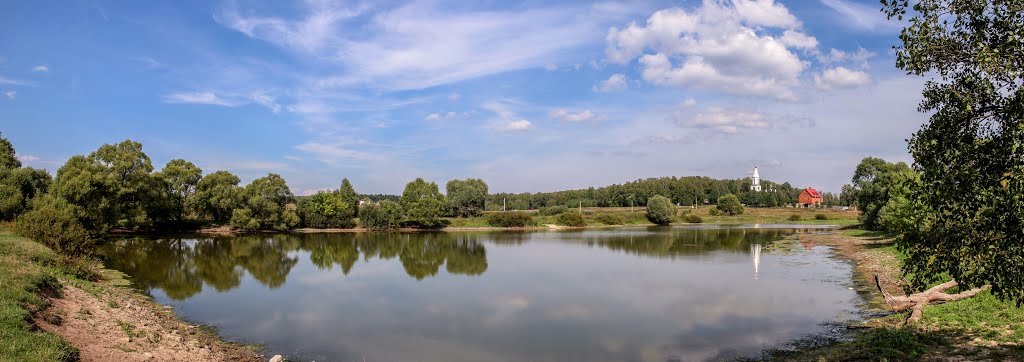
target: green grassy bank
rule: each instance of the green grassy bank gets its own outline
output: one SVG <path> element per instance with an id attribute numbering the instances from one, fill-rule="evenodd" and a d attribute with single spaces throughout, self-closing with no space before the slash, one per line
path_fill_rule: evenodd
<path id="1" fill-rule="evenodd" d="M 742 215 L 711 215 L 711 207 L 704 206 L 694 209 L 681 207 L 677 209 L 677 216 L 673 224 L 689 224 L 685 216 L 692 215 L 699 217 L 701 223 L 716 224 L 829 224 L 843 226 L 857 224 L 857 211 L 848 211 L 825 209 L 785 208 L 746 208 Z M 588 227 L 615 225 L 650 225 L 651 223 L 647 220 L 644 207 L 631 208 L 583 208 L 582 213 Z M 487 214 L 495 212 L 487 212 L 483 216 L 463 218 L 446 218 L 451 228 L 487 228 L 494 227 L 487 221 Z M 557 215 L 549 216 L 541 215 L 535 210 L 525 211 L 532 215 L 536 225 L 542 227 L 549 224 L 559 225 Z M 617 220 L 622 223 L 608 223 L 607 220 Z M 567 212 L 580 212 L 580 210 L 573 208 Z M 613 218 L 601 217 L 612 216 Z"/>

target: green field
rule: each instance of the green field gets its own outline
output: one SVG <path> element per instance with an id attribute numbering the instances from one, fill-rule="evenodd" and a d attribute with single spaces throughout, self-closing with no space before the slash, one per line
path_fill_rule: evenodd
<path id="1" fill-rule="evenodd" d="M 698 215 L 703 223 L 716 224 L 830 224 L 843 226 L 856 224 L 858 212 L 854 211 L 847 211 L 828 209 L 794 208 L 745 208 L 744 214 L 731 216 L 725 215 L 710 216 L 710 206 L 693 209 L 688 207 L 677 208 L 677 218 L 673 224 L 688 224 L 683 217 L 687 215 Z M 588 227 L 609 226 L 600 220 L 600 215 L 613 215 L 622 221 L 622 225 L 647 225 L 651 224 L 647 219 L 643 207 L 618 207 L 614 208 L 581 208 Z M 489 228 L 493 226 L 488 223 L 486 216 L 492 211 L 478 217 L 460 218 L 447 218 L 452 228 Z M 548 225 L 557 225 L 556 216 L 542 216 L 535 210 L 527 210 L 534 218 L 535 223 L 539 228 Z M 580 212 L 580 209 L 573 208 L 567 212 Z M 818 215 L 823 215 L 824 219 L 819 219 Z"/>

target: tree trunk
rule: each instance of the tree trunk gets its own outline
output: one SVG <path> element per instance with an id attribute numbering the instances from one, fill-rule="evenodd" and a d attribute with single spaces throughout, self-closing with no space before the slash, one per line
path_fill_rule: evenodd
<path id="1" fill-rule="evenodd" d="M 947 294 L 942 291 L 959 285 L 955 280 L 940 284 L 923 292 L 912 294 L 908 296 L 894 296 L 885 291 L 881 286 L 879 276 L 875 275 L 876 286 L 882 294 L 887 304 L 891 307 L 893 311 L 899 312 L 908 309 L 912 309 L 911 315 L 905 322 L 911 324 L 919 321 L 922 317 L 924 307 L 933 302 L 937 304 L 963 299 L 973 296 L 982 291 L 989 289 L 991 285 L 986 285 L 956 294 Z"/>

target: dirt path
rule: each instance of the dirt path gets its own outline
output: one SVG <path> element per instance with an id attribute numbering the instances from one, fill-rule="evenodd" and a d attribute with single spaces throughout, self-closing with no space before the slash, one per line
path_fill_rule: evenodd
<path id="1" fill-rule="evenodd" d="M 59 335 L 80 350 L 82 361 L 115 361 L 122 362 L 145 361 L 262 361 L 263 357 L 258 354 L 253 347 L 223 342 L 213 332 L 181 322 L 169 310 L 130 290 L 101 284 L 76 286 L 65 283 L 61 298 L 49 298 L 51 306 L 36 323 L 44 330 Z"/>

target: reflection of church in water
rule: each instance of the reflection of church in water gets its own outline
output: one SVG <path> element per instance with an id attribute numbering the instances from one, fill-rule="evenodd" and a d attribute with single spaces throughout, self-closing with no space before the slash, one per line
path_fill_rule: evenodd
<path id="1" fill-rule="evenodd" d="M 754 272 L 754 280 L 759 279 L 759 269 L 760 257 L 762 246 L 761 244 L 751 244 L 750 247 L 753 258 Z"/>

